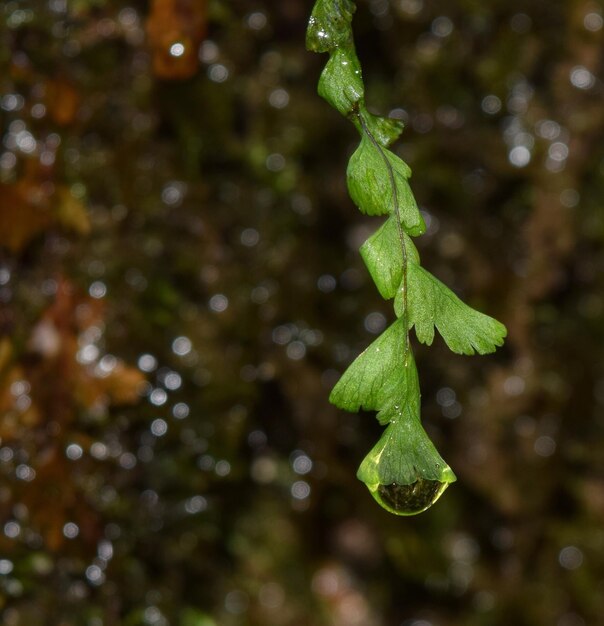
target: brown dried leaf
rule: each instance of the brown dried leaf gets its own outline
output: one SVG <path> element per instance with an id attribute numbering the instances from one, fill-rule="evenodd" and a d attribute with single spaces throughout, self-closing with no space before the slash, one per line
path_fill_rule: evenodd
<path id="1" fill-rule="evenodd" d="M 133 404 L 139 401 L 141 389 L 145 379 L 144 375 L 140 371 L 135 368 L 126 366 L 122 364 L 118 364 L 110 375 L 103 379 L 104 387 L 112 405 Z"/>
<path id="2" fill-rule="evenodd" d="M 46 229 L 51 223 L 53 218 L 48 191 L 43 186 L 27 179 L 23 179 L 15 183 L 8 185 L 0 185 L 0 246 L 4 246 L 14 253 L 18 253 L 35 237 Z"/>
<path id="3" fill-rule="evenodd" d="M 69 189 L 64 186 L 57 188 L 56 199 L 56 215 L 57 219 L 61 225 L 81 235 L 87 235 L 90 231 L 90 221 L 88 212 L 85 206 L 78 199 L 74 197 Z"/>
<path id="4" fill-rule="evenodd" d="M 70 124 L 75 120 L 80 104 L 81 98 L 79 93 L 75 86 L 65 78 L 57 78 L 46 83 L 46 104 L 49 115 L 54 122 L 62 126 L 66 126 Z"/>
<path id="5" fill-rule="evenodd" d="M 153 0 L 151 11 L 146 24 L 147 35 L 153 58 L 153 70 L 156 76 L 163 79 L 181 80 L 192 77 L 198 69 L 198 48 L 206 32 L 206 0 Z M 176 55 L 172 52 L 174 44 L 181 44 L 183 53 Z"/>
<path id="6" fill-rule="evenodd" d="M 37 236 L 57 224 L 82 235 L 88 234 L 90 230 L 89 216 L 85 207 L 78 199 L 74 197 L 65 185 L 57 186 L 48 179 L 48 175 L 37 160 L 27 160 L 25 164 L 25 174 L 15 183 L 0 186 L 0 246 L 4 246 L 14 253 L 19 253 Z"/>

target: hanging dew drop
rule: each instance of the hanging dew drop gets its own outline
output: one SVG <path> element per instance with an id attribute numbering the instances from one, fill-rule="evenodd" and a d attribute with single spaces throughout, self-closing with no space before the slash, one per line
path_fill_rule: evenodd
<path id="1" fill-rule="evenodd" d="M 399 515 L 414 515 L 423 512 L 435 503 L 450 483 L 435 480 L 419 479 L 411 484 L 400 484 L 396 483 L 386 484 L 380 484 L 370 489 L 373 496 L 380 505 L 390 512 Z"/>

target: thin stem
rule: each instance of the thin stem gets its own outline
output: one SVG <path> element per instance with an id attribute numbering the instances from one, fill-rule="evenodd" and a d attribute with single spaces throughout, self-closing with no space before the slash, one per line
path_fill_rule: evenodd
<path id="1" fill-rule="evenodd" d="M 403 312 L 402 316 L 405 330 L 404 359 L 405 367 L 408 363 L 409 341 L 408 312 L 407 302 L 408 270 L 408 262 L 407 249 L 402 226 L 395 176 L 392 166 L 382 147 L 377 141 L 367 126 L 362 116 L 357 110 L 355 113 L 363 131 L 378 151 L 386 166 L 392 191 L 393 201 L 393 210 L 396 221 L 402 254 L 402 268 Z"/>

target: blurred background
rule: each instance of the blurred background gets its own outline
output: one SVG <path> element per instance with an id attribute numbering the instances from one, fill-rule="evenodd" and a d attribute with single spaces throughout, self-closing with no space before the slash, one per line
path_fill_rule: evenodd
<path id="1" fill-rule="evenodd" d="M 325 56 L 305 52 L 304 37 L 311 0 L 5 0 L 0 9 L 0 622 L 7 626 L 475 626 L 591 626 L 604 623 L 604 217 L 604 7 L 593 0 L 359 0 L 354 26 L 372 111 L 404 119 L 407 127 L 395 149 L 413 168 L 412 186 L 429 228 L 417 241 L 424 264 L 472 305 L 506 323 L 510 334 L 504 348 L 489 357 L 461 357 L 448 352 L 442 341 L 416 348 L 423 398 L 424 425 L 459 479 L 433 508 L 416 518 L 397 518 L 380 509 L 354 474 L 382 430 L 372 414 L 346 414 L 329 405 L 328 393 L 343 368 L 394 319 L 390 303 L 382 302 L 359 257 L 358 247 L 381 222 L 356 211 L 345 190 L 345 165 L 358 140 L 353 127 L 315 94 Z"/>

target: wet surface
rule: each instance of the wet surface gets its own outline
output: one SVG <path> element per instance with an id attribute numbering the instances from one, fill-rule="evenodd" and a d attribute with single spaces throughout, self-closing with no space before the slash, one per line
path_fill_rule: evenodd
<path id="1" fill-rule="evenodd" d="M 377 493 L 382 502 L 391 510 L 396 513 L 402 515 L 411 515 L 419 513 L 423 511 L 433 504 L 442 492 L 446 484 L 436 481 L 420 479 L 413 483 L 408 485 L 402 485 L 394 483 L 386 485 L 379 485 L 377 489 Z"/>

